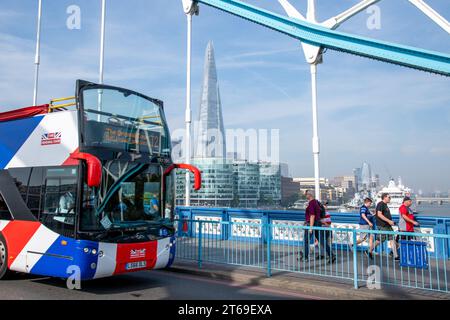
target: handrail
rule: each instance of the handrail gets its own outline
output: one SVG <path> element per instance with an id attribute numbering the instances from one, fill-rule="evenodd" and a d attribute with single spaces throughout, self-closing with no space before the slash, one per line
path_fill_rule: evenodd
<path id="1" fill-rule="evenodd" d="M 72 102 L 61 104 L 55 105 L 55 103 L 72 100 L 74 100 L 77 98 L 74 96 L 70 96 L 72 97 L 66 97 L 53 99 L 50 101 L 49 108 L 49 112 L 53 112 L 55 110 L 63 109 L 67 107 L 75 106 L 76 104 L 76 102 Z"/>
<path id="2" fill-rule="evenodd" d="M 402 235 L 414 237 L 426 237 L 439 238 L 450 239 L 450 235 L 446 234 L 439 234 L 419 233 L 415 232 L 393 231 L 371 230 L 366 230 L 350 228 L 321 227 L 318 226 L 294 225 L 266 223 L 250 223 L 244 222 L 222 221 L 197 220 L 189 219 L 175 219 L 175 221 L 190 222 L 198 222 L 215 224 L 228 225 L 243 225 L 253 227 L 263 227 L 267 225 L 273 227 L 290 228 L 294 229 L 311 230 L 325 231 L 344 232 L 354 232 L 374 234 L 398 235 Z"/>

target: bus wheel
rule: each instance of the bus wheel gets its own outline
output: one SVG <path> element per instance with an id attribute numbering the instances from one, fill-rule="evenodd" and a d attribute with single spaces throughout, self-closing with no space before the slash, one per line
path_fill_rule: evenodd
<path id="1" fill-rule="evenodd" d="M 3 236 L 0 233 L 0 280 L 3 279 L 7 277 L 9 273 L 7 260 L 8 254 L 7 245 L 6 247 L 6 242 Z"/>

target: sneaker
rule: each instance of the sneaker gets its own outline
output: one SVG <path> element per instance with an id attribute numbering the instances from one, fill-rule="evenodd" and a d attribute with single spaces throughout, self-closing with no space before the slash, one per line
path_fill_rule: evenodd
<path id="1" fill-rule="evenodd" d="M 389 257 L 393 257 L 393 252 L 392 251 L 389 253 Z"/>
<path id="2" fill-rule="evenodd" d="M 366 251 L 366 255 L 368 256 L 370 260 L 373 260 L 374 259 L 373 255 L 374 254 L 368 251 Z"/>
<path id="3" fill-rule="evenodd" d="M 393 259 L 396 261 L 400 261 L 400 257 L 398 256 Z"/>
<path id="4" fill-rule="evenodd" d="M 336 256 L 333 255 L 332 257 L 327 259 L 327 263 L 334 263 L 336 260 Z"/>
<path id="5" fill-rule="evenodd" d="M 309 257 L 302 257 L 304 256 L 300 257 L 296 260 L 303 262 L 308 262 L 310 260 Z"/>

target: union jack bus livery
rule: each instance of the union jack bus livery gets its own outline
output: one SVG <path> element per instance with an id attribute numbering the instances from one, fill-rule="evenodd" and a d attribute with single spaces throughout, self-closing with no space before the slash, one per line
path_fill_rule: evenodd
<path id="1" fill-rule="evenodd" d="M 172 163 L 170 136 L 161 101 L 130 90 L 78 80 L 75 97 L 54 100 L 48 105 L 36 106 L 0 113 L 0 280 L 12 271 L 65 278 L 71 275 L 75 267 L 79 268 L 81 280 L 87 280 L 130 272 L 168 267 L 173 263 L 175 252 L 174 221 L 174 168 L 191 170 L 195 176 L 195 189 L 199 189 L 201 184 L 200 172 L 193 166 Z"/>

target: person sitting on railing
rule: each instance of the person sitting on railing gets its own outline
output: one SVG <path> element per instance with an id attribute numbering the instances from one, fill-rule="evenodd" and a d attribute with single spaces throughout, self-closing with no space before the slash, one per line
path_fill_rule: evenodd
<path id="1" fill-rule="evenodd" d="M 393 232 L 393 227 L 395 223 L 392 218 L 388 205 L 391 199 L 390 195 L 387 193 L 383 193 L 381 198 L 383 199 L 377 204 L 376 211 L 376 222 L 378 230 L 384 232 Z M 378 235 L 378 238 L 375 244 L 374 249 L 380 244 L 382 244 L 386 241 L 390 241 L 393 256 L 396 261 L 400 260 L 397 250 L 397 246 L 394 237 L 394 235 L 390 234 L 383 233 Z M 371 253 L 374 251 L 372 250 L 369 252 Z"/>

